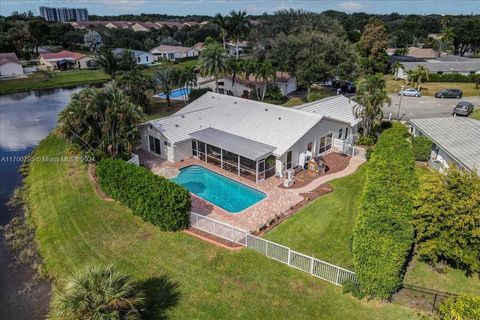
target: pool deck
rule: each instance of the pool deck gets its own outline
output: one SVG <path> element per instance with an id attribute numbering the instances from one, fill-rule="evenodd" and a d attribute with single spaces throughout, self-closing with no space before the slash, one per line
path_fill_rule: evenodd
<path id="1" fill-rule="evenodd" d="M 217 167 L 194 158 L 177 163 L 171 163 L 156 156 L 149 152 L 142 150 L 137 150 L 136 153 L 139 154 L 141 164 L 151 169 L 153 173 L 158 174 L 161 169 L 166 167 L 181 168 L 192 165 L 199 165 L 267 194 L 266 198 L 254 205 L 239 213 L 233 214 L 206 201 L 192 193 L 192 206 L 191 211 L 200 214 L 219 220 L 251 232 L 257 232 L 264 226 L 270 224 L 270 222 L 281 216 L 304 199 L 299 193 L 308 192 L 333 179 L 345 176 L 354 172 L 365 160 L 358 158 L 352 158 L 348 166 L 342 171 L 320 177 L 314 180 L 305 187 L 294 189 L 286 189 L 277 187 L 282 183 L 281 179 L 275 177 L 271 177 L 257 184 L 249 180 Z"/>

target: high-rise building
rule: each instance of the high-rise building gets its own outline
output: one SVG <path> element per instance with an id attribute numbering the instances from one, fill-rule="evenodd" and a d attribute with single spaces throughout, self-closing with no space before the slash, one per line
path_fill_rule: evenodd
<path id="1" fill-rule="evenodd" d="M 40 10 L 40 14 L 45 20 L 50 21 L 66 22 L 71 21 L 88 21 L 88 10 L 85 8 L 62 8 L 46 7 L 42 6 L 38 9 Z"/>

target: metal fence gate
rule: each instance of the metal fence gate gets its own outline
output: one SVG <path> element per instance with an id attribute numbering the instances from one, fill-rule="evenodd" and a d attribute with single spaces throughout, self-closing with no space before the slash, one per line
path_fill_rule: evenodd
<path id="1" fill-rule="evenodd" d="M 190 215 L 190 223 L 192 227 L 219 237 L 253 250 L 270 258 L 288 265 L 299 270 L 309 273 L 312 275 L 340 286 L 347 280 L 357 282 L 356 276 L 354 272 L 348 270 L 318 259 L 303 254 L 292 250 L 288 247 L 276 243 L 262 238 L 257 237 L 244 230 L 205 216 L 191 212 Z"/>

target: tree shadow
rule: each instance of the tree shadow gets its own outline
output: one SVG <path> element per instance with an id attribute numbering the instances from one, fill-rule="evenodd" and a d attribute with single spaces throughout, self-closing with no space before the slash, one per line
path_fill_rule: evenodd
<path id="1" fill-rule="evenodd" d="M 140 284 L 145 293 L 145 308 L 142 312 L 143 319 L 167 319 L 165 312 L 170 308 L 176 305 L 180 298 L 179 285 L 175 282 L 170 280 L 165 276 L 164 276 L 147 279 Z"/>

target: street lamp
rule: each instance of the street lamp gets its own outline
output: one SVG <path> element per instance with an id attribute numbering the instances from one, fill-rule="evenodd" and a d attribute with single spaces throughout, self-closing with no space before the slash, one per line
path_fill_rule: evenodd
<path id="1" fill-rule="evenodd" d="M 402 99 L 403 94 L 402 93 L 402 92 L 404 88 L 404 86 L 401 86 L 400 93 L 400 97 L 398 105 L 397 116 L 397 120 L 399 120 L 400 116 L 400 111 Z"/>

